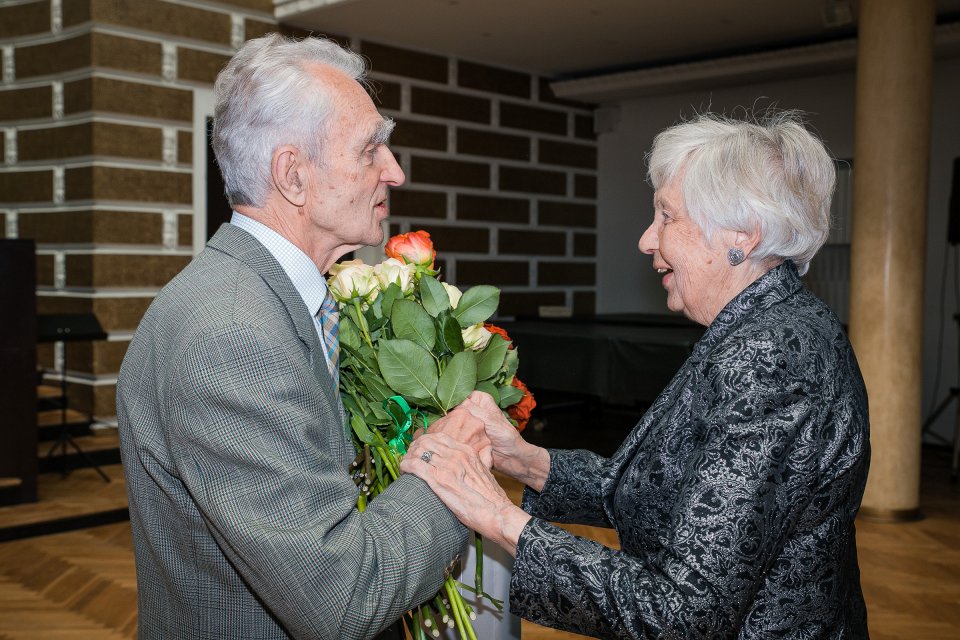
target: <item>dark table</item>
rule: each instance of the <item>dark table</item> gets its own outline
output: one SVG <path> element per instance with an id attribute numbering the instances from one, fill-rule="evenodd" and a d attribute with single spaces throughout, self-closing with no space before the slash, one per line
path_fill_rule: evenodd
<path id="1" fill-rule="evenodd" d="M 540 389 L 593 396 L 606 403 L 631 405 L 651 403 L 664 388 L 691 353 L 693 347 L 706 329 L 678 316 L 639 314 L 616 314 L 558 319 L 522 319 L 497 323 L 508 332 L 520 354 L 519 376 L 527 385 Z"/>

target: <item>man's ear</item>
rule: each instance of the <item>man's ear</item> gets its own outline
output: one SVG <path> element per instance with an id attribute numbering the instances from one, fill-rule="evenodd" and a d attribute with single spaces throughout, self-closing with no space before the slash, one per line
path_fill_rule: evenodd
<path id="1" fill-rule="evenodd" d="M 307 179 L 306 166 L 306 157 L 298 148 L 291 145 L 282 145 L 274 151 L 271 164 L 272 179 L 277 190 L 288 202 L 297 207 L 303 207 L 306 203 L 306 185 Z"/>

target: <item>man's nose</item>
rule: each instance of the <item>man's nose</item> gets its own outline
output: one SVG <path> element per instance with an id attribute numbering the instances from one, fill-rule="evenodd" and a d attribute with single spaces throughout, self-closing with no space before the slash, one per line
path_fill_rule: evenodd
<path id="1" fill-rule="evenodd" d="M 401 186 L 406 180 L 405 175 L 398 163 L 392 151 L 384 145 L 381 152 L 386 154 L 385 165 L 381 174 L 381 182 L 385 182 L 391 186 Z"/>

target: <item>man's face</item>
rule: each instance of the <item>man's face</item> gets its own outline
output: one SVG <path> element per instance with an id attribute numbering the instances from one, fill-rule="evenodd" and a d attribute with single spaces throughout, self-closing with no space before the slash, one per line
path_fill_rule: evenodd
<path id="1" fill-rule="evenodd" d="M 322 155 L 317 166 L 310 166 L 310 188 L 306 205 L 311 224 L 311 231 L 333 237 L 339 246 L 378 245 L 384 237 L 380 222 L 389 216 L 387 201 L 388 187 L 402 185 L 406 178 L 386 144 L 393 124 L 379 114 L 368 95 L 358 83 L 344 74 L 331 68 L 318 66 L 316 72 L 330 89 L 334 106 Z"/>

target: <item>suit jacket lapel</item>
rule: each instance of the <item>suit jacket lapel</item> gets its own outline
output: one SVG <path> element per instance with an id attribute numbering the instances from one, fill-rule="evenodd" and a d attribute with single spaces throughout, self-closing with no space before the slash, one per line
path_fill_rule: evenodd
<path id="1" fill-rule="evenodd" d="M 278 297 L 290 317 L 299 338 L 308 349 L 310 361 L 319 385 L 332 406 L 337 407 L 343 419 L 342 408 L 339 396 L 327 367 L 323 349 L 312 318 L 302 298 L 280 265 L 268 250 L 250 234 L 234 225 L 223 224 L 208 243 L 208 247 L 227 253 L 251 267 L 265 282 Z"/>

